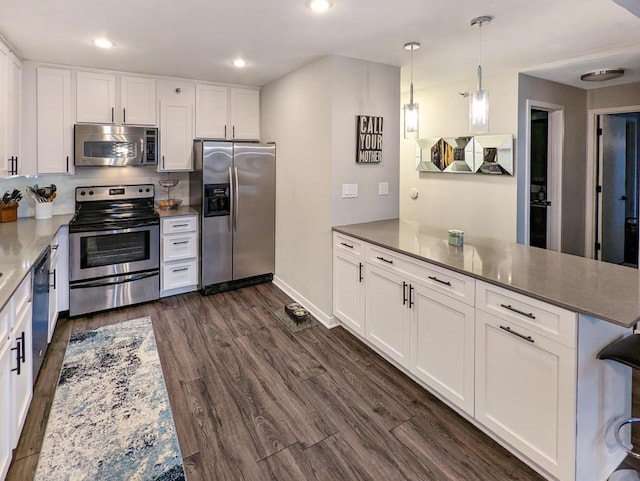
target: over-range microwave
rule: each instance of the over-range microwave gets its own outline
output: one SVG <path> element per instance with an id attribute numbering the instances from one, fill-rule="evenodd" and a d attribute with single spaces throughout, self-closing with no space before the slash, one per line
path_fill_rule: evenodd
<path id="1" fill-rule="evenodd" d="M 158 149 L 158 128 L 149 127 L 103 124 L 76 124 L 74 128 L 74 140 L 75 148 L 74 165 L 79 166 L 110 166 L 114 167 L 133 166 L 150 166 L 157 165 Z"/>

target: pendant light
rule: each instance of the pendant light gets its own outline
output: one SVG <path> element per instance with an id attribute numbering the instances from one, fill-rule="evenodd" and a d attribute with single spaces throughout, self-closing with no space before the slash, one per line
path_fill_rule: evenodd
<path id="1" fill-rule="evenodd" d="M 420 42 L 409 42 L 404 45 L 405 49 L 411 52 L 410 88 L 409 104 L 404 104 L 404 138 L 418 138 L 419 134 L 419 108 L 417 103 L 414 103 L 413 94 L 413 51 L 420 48 Z"/>
<path id="2" fill-rule="evenodd" d="M 490 23 L 493 17 L 487 15 L 474 18 L 471 22 L 471 26 L 479 25 L 479 49 L 478 78 L 478 89 L 469 93 L 469 129 L 471 133 L 487 133 L 489 130 L 488 124 L 489 116 L 489 105 L 488 92 L 483 89 L 482 78 L 482 38 L 481 31 L 484 23 Z"/>

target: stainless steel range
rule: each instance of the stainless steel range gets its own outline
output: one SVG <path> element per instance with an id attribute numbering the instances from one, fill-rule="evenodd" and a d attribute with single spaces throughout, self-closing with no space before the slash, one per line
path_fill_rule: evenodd
<path id="1" fill-rule="evenodd" d="M 159 299 L 159 216 L 154 207 L 154 186 L 150 184 L 139 185 L 78 187 L 75 192 L 76 214 L 69 224 L 70 240 L 70 315 L 74 316 Z"/>

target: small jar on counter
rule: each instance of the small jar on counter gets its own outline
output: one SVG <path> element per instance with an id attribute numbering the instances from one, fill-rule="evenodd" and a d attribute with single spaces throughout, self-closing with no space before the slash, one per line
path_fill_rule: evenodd
<path id="1" fill-rule="evenodd" d="M 449 238 L 448 243 L 453 246 L 462 246 L 464 242 L 464 231 L 455 229 L 449 229 L 448 232 Z"/>

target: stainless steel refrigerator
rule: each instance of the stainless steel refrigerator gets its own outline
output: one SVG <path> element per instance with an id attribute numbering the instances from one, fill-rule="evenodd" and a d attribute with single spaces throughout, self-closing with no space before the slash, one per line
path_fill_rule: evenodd
<path id="1" fill-rule="evenodd" d="M 272 280 L 275 263 L 275 144 L 229 142 L 198 140 L 194 144 L 194 171 L 190 173 L 190 205 L 200 212 L 201 227 L 200 286 L 205 293 L 210 293 Z"/>

